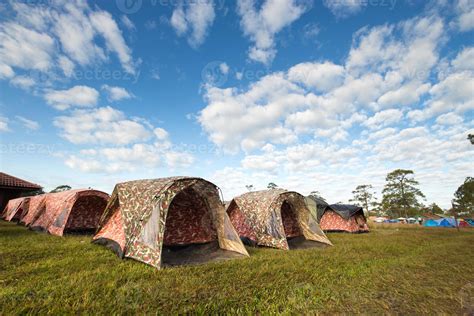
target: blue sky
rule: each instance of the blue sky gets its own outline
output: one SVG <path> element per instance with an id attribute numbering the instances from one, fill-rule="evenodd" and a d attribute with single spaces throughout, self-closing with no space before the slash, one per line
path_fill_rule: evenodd
<path id="1" fill-rule="evenodd" d="M 452 1 L 352 0 L 325 1 L 297 0 L 252 1 L 170 0 L 62 1 L 33 1 L 2 2 L 0 9 L 0 110 L 1 170 L 38 183 L 49 189 L 61 184 L 111 191 L 115 183 L 132 179 L 185 175 L 204 177 L 220 185 L 226 199 L 244 192 L 247 183 L 263 189 L 269 181 L 304 194 L 316 189 L 332 202 L 347 201 L 357 184 L 373 184 L 380 194 L 386 173 L 396 168 L 413 168 L 428 201 L 448 207 L 454 191 L 473 170 L 473 148 L 465 138 L 473 132 L 474 90 L 474 2 L 467 0 Z"/>

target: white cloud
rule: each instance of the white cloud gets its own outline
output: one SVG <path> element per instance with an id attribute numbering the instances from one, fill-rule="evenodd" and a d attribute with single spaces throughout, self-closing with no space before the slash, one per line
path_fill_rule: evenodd
<path id="1" fill-rule="evenodd" d="M 194 161 L 194 157 L 190 154 L 185 152 L 183 152 L 170 151 L 165 153 L 165 155 L 166 161 L 168 166 L 172 168 L 184 167 L 188 167 L 192 165 Z"/>
<path id="2" fill-rule="evenodd" d="M 403 112 L 397 109 L 388 109 L 390 110 L 385 110 L 377 113 L 368 119 L 364 122 L 364 125 L 371 129 L 377 129 L 398 123 L 402 118 L 403 116 Z"/>
<path id="3" fill-rule="evenodd" d="M 13 77 L 15 73 L 14 72 L 12 68 L 9 65 L 3 64 L 0 63 L 0 79 L 4 79 Z"/>
<path id="4" fill-rule="evenodd" d="M 44 98 L 48 104 L 59 110 L 64 110 L 69 108 L 73 106 L 80 107 L 92 107 L 96 105 L 99 97 L 99 93 L 96 89 L 86 86 L 75 86 L 67 90 L 50 90 L 44 94 Z"/>
<path id="5" fill-rule="evenodd" d="M 167 140 L 169 135 L 167 131 L 162 128 L 155 128 L 153 131 L 155 135 L 158 140 Z"/>
<path id="6" fill-rule="evenodd" d="M 24 69 L 31 69 L 45 71 L 49 70 L 52 66 L 53 62 L 52 57 L 55 48 L 53 38 L 49 35 L 26 27 L 15 22 L 4 22 L 0 24 L 0 59 L 2 63 L 11 67 L 16 67 Z"/>
<path id="7" fill-rule="evenodd" d="M 436 119 L 436 123 L 442 125 L 455 125 L 460 124 L 463 122 L 463 118 L 460 116 L 454 113 L 447 113 L 442 115 L 441 115 Z"/>
<path id="8" fill-rule="evenodd" d="M 95 28 L 97 33 L 101 34 L 105 40 L 106 46 L 108 50 L 116 53 L 125 71 L 131 74 L 135 74 L 136 72 L 135 68 L 131 54 L 131 50 L 126 44 L 121 32 L 116 23 L 109 12 L 101 11 L 99 12 L 94 12 L 90 15 L 90 19 L 92 24 Z"/>
<path id="9" fill-rule="evenodd" d="M 317 24 L 311 23 L 309 23 L 305 25 L 303 29 L 303 36 L 308 39 L 313 39 L 317 37 L 320 32 L 321 31 L 319 26 Z"/>
<path id="10" fill-rule="evenodd" d="M 56 1 L 54 6 L 42 6 L 11 2 L 5 8 L 9 16 L 0 23 L 0 59 L 2 63 L 0 70 L 0 77 L 12 77 L 12 71 L 17 69 L 47 73 L 49 79 L 60 79 L 63 74 L 67 77 L 71 76 L 76 65 L 85 66 L 96 66 L 103 62 L 110 61 L 109 53 L 116 54 L 119 62 L 125 71 L 135 75 L 137 62 L 133 62 L 131 50 L 127 45 L 117 24 L 110 14 L 95 7 L 91 9 L 85 1 Z M 42 84 L 45 82 L 39 81 L 35 84 Z M 8 76 L 3 75 L 6 70 Z"/>
<path id="11" fill-rule="evenodd" d="M 469 70 L 474 71 L 474 47 L 467 47 L 461 51 L 451 63 L 455 71 L 460 71 Z"/>
<path id="12" fill-rule="evenodd" d="M 224 62 L 225 63 L 221 63 L 219 66 L 220 71 L 225 75 L 227 75 L 229 71 L 229 66 Z"/>
<path id="13" fill-rule="evenodd" d="M 178 36 L 188 35 L 188 42 L 192 47 L 196 48 L 203 43 L 215 18 L 214 4 L 212 0 L 203 0 L 201 1 L 196 1 L 186 2 L 185 4 L 181 3 L 174 10 L 171 17 L 170 22 Z"/>
<path id="14" fill-rule="evenodd" d="M 345 18 L 349 16 L 357 13 L 361 10 L 363 6 L 367 5 L 367 2 L 359 0 L 323 0 L 323 4 L 338 18 Z"/>
<path id="15" fill-rule="evenodd" d="M 38 130 L 40 127 L 39 123 L 37 121 L 31 120 L 21 116 L 16 116 L 16 119 L 26 128 L 30 130 Z"/>
<path id="16" fill-rule="evenodd" d="M 474 29 L 474 2 L 470 0 L 458 0 L 456 5 L 456 9 L 458 14 L 458 26 L 461 31 L 470 31 Z"/>
<path id="17" fill-rule="evenodd" d="M 10 83 L 14 86 L 18 87 L 22 89 L 27 90 L 31 88 L 31 87 L 35 85 L 35 81 L 30 77 L 26 76 L 17 76 L 12 79 L 11 79 Z"/>
<path id="18" fill-rule="evenodd" d="M 126 99 L 130 99 L 134 97 L 133 94 L 129 93 L 126 89 L 122 87 L 110 86 L 106 84 L 102 85 L 101 89 L 105 91 L 107 94 L 107 99 L 110 101 L 118 101 Z"/>
<path id="19" fill-rule="evenodd" d="M 0 132 L 9 132 L 11 131 L 8 124 L 9 123 L 9 119 L 5 117 L 0 116 Z"/>
<path id="20" fill-rule="evenodd" d="M 120 21 L 121 19 L 122 24 L 129 30 L 132 31 L 136 30 L 136 28 L 134 24 L 127 16 L 128 15 L 122 15 Z"/>
<path id="21" fill-rule="evenodd" d="M 349 129 L 362 123 L 371 116 L 362 126 L 368 124 L 374 128 L 382 128 L 402 121 L 403 113 L 407 112 L 411 120 L 417 108 L 410 109 L 424 99 L 427 104 L 433 103 L 447 94 L 446 89 L 431 83 L 429 75 L 439 60 L 439 48 L 444 41 L 443 34 L 443 21 L 435 16 L 421 16 L 392 25 L 377 26 L 363 29 L 355 34 L 353 43 L 345 62 L 339 65 L 332 62 L 308 62 L 295 65 L 286 71 L 270 74 L 249 85 L 248 89 L 236 88 L 221 89 L 207 86 L 204 90 L 204 98 L 207 104 L 198 117 L 199 121 L 211 140 L 225 151 L 236 152 L 240 149 L 249 152 L 256 150 L 267 143 L 287 145 L 297 142 L 300 137 L 328 138 L 334 141 L 346 141 L 351 137 Z M 463 101 L 467 96 L 467 87 L 472 84 L 468 81 L 459 84 L 457 95 L 463 94 Z M 457 108 L 469 109 L 470 104 L 463 104 Z M 350 117 L 356 112 L 359 117 Z"/>
<path id="22" fill-rule="evenodd" d="M 278 0 L 276 1 L 266 0 L 258 11 L 256 8 L 256 4 L 254 0 L 238 0 L 237 6 L 239 14 L 241 18 L 241 27 L 245 35 L 249 37 L 254 44 L 249 50 L 248 55 L 251 60 L 263 63 L 268 65 L 272 62 L 276 54 L 275 37 L 282 29 L 290 25 L 299 18 L 308 8 L 302 5 L 298 5 L 295 0 Z"/>
<path id="23" fill-rule="evenodd" d="M 66 77 L 70 77 L 73 75 L 75 66 L 73 62 L 68 58 L 65 56 L 60 56 L 58 60 L 59 66 L 63 72 Z"/>
<path id="24" fill-rule="evenodd" d="M 288 73 L 289 79 L 296 82 L 300 82 L 306 85 L 306 87 L 315 89 L 322 92 L 326 92 L 333 89 L 338 86 L 342 85 L 345 75 L 343 66 L 336 65 L 331 62 L 325 62 L 323 63 L 301 63 L 289 69 Z"/>
<path id="25" fill-rule="evenodd" d="M 140 123 L 126 118 L 124 113 L 111 107 L 101 107 L 88 110 L 76 110 L 69 116 L 62 116 L 55 118 L 54 125 L 62 130 L 60 135 L 67 140 L 75 144 L 108 144 L 123 145 L 150 139 L 152 132 L 147 127 Z"/>

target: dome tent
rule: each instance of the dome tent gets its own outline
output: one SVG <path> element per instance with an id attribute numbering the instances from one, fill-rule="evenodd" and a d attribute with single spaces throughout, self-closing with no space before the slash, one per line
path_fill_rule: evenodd
<path id="1" fill-rule="evenodd" d="M 109 198 L 108 194 L 97 190 L 87 189 L 76 189 L 53 193 L 46 193 L 42 206 L 33 219 L 29 222 L 29 227 L 33 230 L 45 231 L 51 234 L 61 236 L 65 233 L 78 232 L 93 232 L 98 228 L 99 221 L 106 206 Z"/>
<path id="2" fill-rule="evenodd" d="M 338 204 L 333 204 L 326 207 L 321 217 L 320 224 L 321 228 L 325 231 L 335 231 L 333 232 L 341 231 L 353 233 L 368 232 L 369 230 L 365 216 L 362 207 L 354 205 Z"/>
<path id="3" fill-rule="evenodd" d="M 286 250 L 293 248 L 299 248 L 314 247 L 324 245 L 332 245 L 319 226 L 315 218 L 310 212 L 305 203 L 304 197 L 300 194 L 296 192 L 279 189 L 273 189 L 246 193 L 233 199 L 228 207 L 227 212 L 234 226 L 242 239 L 249 241 L 249 243 Z"/>
<path id="4" fill-rule="evenodd" d="M 225 259 L 235 257 L 249 256 L 225 212 L 217 186 L 201 178 L 177 177 L 156 179 L 131 181 L 117 184 L 100 222 L 99 229 L 93 239 L 95 243 L 102 244 L 113 250 L 121 258 L 127 257 L 146 263 L 159 269 L 163 265 L 172 265 L 203 262 L 215 259 Z"/>
<path id="5" fill-rule="evenodd" d="M 20 198 L 13 199 L 9 201 L 8 202 L 2 214 L 2 218 L 3 218 L 7 221 L 19 221 L 22 216 L 23 212 L 28 209 L 29 197 L 22 197 Z"/>

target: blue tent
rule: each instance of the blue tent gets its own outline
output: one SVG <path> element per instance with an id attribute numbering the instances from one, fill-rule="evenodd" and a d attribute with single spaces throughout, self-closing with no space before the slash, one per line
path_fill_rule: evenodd
<path id="1" fill-rule="evenodd" d="M 426 227 L 437 227 L 438 225 L 438 224 L 435 220 L 431 219 L 429 219 L 425 221 L 423 225 Z"/>
<path id="2" fill-rule="evenodd" d="M 474 226 L 474 219 L 465 219 L 465 220 L 469 225 Z"/>
<path id="3" fill-rule="evenodd" d="M 440 227 L 456 227 L 456 223 L 454 219 L 452 218 L 442 218 L 444 219 L 437 220 L 439 228 Z"/>

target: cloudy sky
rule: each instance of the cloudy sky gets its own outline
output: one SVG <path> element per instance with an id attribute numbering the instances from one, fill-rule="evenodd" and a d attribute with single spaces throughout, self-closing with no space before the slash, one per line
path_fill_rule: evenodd
<path id="1" fill-rule="evenodd" d="M 474 170 L 474 148 L 466 139 L 469 132 L 474 133 L 474 2 L 470 0 L 445 1 L 399 0 L 237 0 L 125 0 L 103 1 L 30 0 L 12 2 L 2 1 L 0 5 L 0 110 L 1 170 L 43 185 L 48 190 L 63 184 L 79 187 L 92 187 L 110 192 L 115 183 L 132 179 L 184 175 L 205 177 L 220 186 L 226 199 L 246 191 L 245 184 L 264 189 L 268 182 L 306 194 L 317 189 L 331 202 L 347 201 L 357 184 L 373 184 L 380 194 L 387 172 L 397 168 L 413 169 L 429 202 L 448 207 L 454 191 Z"/>

